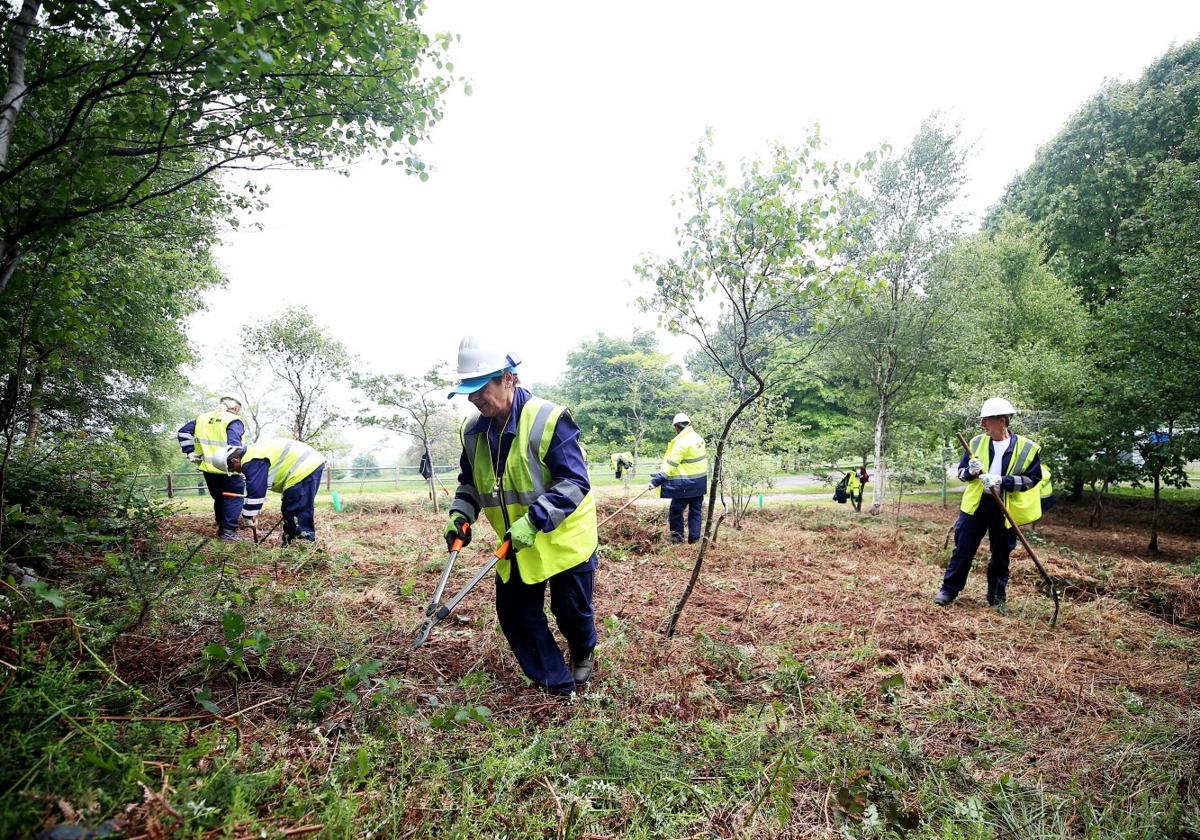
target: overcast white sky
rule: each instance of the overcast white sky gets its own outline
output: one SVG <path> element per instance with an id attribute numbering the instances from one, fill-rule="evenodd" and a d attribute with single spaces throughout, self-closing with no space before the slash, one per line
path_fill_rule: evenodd
<path id="1" fill-rule="evenodd" d="M 797 145 L 816 121 L 837 155 L 848 158 L 887 140 L 899 148 L 936 108 L 960 122 L 965 139 L 975 142 L 967 207 L 982 213 L 1081 103 L 1110 78 L 1131 79 L 1168 47 L 1200 35 L 1200 2 L 823 3 L 777 2 L 497 2 L 490 0 L 431 1 L 426 28 L 460 34 L 451 59 L 475 89 L 470 98 L 456 91 L 422 156 L 437 169 L 426 184 L 370 161 L 356 164 L 349 178 L 318 172 L 270 173 L 270 208 L 256 217 L 263 230 L 232 233 L 218 254 L 230 284 L 209 296 L 209 312 L 194 318 L 189 331 L 199 350 L 238 341 L 235 325 L 213 314 L 241 310 L 246 320 L 296 304 L 306 306 L 372 370 L 418 373 L 437 360 L 452 362 L 463 332 L 502 336 L 521 358 L 524 382 L 553 381 L 562 372 L 567 351 L 599 331 L 627 334 L 634 323 L 653 327 L 653 320 L 636 312 L 632 267 L 644 252 L 669 252 L 675 218 L 669 199 L 683 188 L 689 158 L 707 125 L 716 131 L 719 154 L 731 163 L 761 154 L 772 139 Z"/>

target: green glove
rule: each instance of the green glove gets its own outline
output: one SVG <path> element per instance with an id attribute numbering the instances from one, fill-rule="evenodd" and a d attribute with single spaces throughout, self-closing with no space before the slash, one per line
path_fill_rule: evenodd
<path id="1" fill-rule="evenodd" d="M 529 548 L 533 545 L 537 533 L 537 529 L 530 521 L 527 516 L 523 516 L 513 523 L 509 532 L 509 536 L 513 549 L 517 551 Z"/>
<path id="2" fill-rule="evenodd" d="M 451 513 L 445 531 L 445 537 L 448 550 L 454 550 L 453 545 L 455 541 L 461 539 L 463 548 L 471 542 L 470 524 L 466 517 L 458 511 Z"/>

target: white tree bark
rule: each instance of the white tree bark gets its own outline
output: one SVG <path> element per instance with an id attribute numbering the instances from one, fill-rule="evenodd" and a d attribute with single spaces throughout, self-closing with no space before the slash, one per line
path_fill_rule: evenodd
<path id="1" fill-rule="evenodd" d="M 885 472 L 886 468 L 884 447 L 887 416 L 886 408 L 882 403 L 875 426 L 874 460 L 873 492 L 871 514 L 878 514 L 884 502 L 886 489 L 885 484 Z"/>
<path id="2" fill-rule="evenodd" d="M 7 168 L 7 161 L 17 117 L 22 107 L 27 87 L 25 80 L 26 48 L 36 17 L 41 5 L 40 0 L 25 0 L 13 26 L 8 58 L 8 83 L 0 103 L 0 170 Z M 0 251 L 0 261 L 5 255 Z"/>

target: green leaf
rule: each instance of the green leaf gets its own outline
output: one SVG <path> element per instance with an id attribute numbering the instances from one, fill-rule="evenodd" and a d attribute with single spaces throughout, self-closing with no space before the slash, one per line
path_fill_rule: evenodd
<path id="1" fill-rule="evenodd" d="M 57 609 L 63 608 L 65 600 L 60 591 L 51 587 L 43 581 L 39 580 L 34 580 L 24 585 L 29 589 L 40 599 L 47 602 Z"/>
<path id="2" fill-rule="evenodd" d="M 207 686 L 203 686 L 193 690 L 194 697 L 197 703 L 208 712 L 217 715 L 221 714 L 220 708 L 213 702 L 211 691 Z"/>
<path id="3" fill-rule="evenodd" d="M 240 638 L 245 631 L 246 627 L 244 620 L 240 614 L 232 610 L 227 609 L 223 613 L 221 621 L 224 634 L 228 641 L 233 641 Z"/>

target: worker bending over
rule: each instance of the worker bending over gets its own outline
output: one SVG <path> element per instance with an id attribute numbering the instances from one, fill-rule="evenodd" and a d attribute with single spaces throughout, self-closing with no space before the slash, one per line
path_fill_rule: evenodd
<path id="1" fill-rule="evenodd" d="M 242 407 L 238 399 L 231 396 L 223 396 L 216 410 L 204 413 L 184 424 L 177 432 L 177 439 L 183 454 L 202 472 L 210 495 L 214 502 L 214 513 L 220 541 L 235 541 L 239 539 L 237 531 L 246 491 L 244 477 L 226 472 L 224 457 L 220 458 L 222 466 L 217 465 L 218 458 L 230 447 L 242 447 L 245 423 L 239 417 Z"/>
<path id="2" fill-rule="evenodd" d="M 254 521 L 261 511 L 269 489 L 282 495 L 281 510 L 283 525 L 283 542 L 285 546 L 295 540 L 316 541 L 315 502 L 325 464 L 325 457 L 311 446 L 299 441 L 278 438 L 264 440 L 231 451 L 228 456 L 228 465 L 231 472 L 245 474 L 247 493 L 243 514 L 248 520 Z"/>

